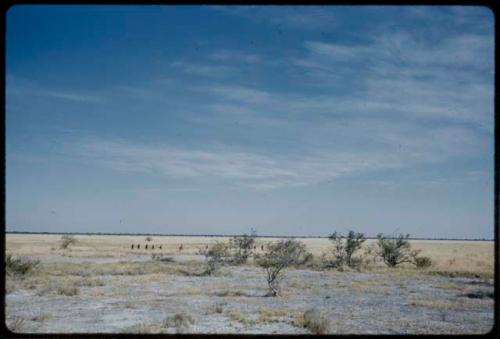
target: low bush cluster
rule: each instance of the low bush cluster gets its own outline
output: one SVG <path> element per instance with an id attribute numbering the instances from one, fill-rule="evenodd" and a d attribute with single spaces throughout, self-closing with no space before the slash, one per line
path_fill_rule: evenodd
<path id="1" fill-rule="evenodd" d="M 330 332 L 331 328 L 330 321 L 324 316 L 317 310 L 317 309 L 313 308 L 306 311 L 303 316 L 303 326 L 308 329 L 314 334 L 326 334 Z"/>
<path id="2" fill-rule="evenodd" d="M 418 268 L 426 268 L 432 266 L 432 260 L 428 257 L 419 257 L 420 250 L 412 250 L 408 239 L 410 234 L 403 235 L 403 233 L 396 237 L 390 238 L 384 237 L 382 233 L 377 235 L 378 254 L 387 266 L 392 267 L 405 263 L 409 263 L 413 264 Z"/>
<path id="3" fill-rule="evenodd" d="M 65 249 L 69 248 L 70 245 L 72 245 L 76 244 L 77 241 L 75 237 L 70 235 L 63 235 L 61 238 L 61 246 L 60 244 L 61 249 Z"/>
<path id="4" fill-rule="evenodd" d="M 188 314 L 186 314 L 178 313 L 164 320 L 163 325 L 164 327 L 171 328 L 175 328 L 177 333 L 182 333 L 188 331 L 190 327 L 194 324 L 194 320 L 193 317 Z"/>
<path id="5" fill-rule="evenodd" d="M 22 276 L 26 275 L 35 269 L 39 264 L 39 260 L 32 260 L 24 258 L 15 257 L 10 254 L 6 254 L 5 261 L 6 274 L 10 276 Z"/>
<path id="6" fill-rule="evenodd" d="M 363 233 L 349 231 L 346 237 L 336 232 L 332 233 L 328 238 L 334 243 L 333 254 L 333 259 L 327 260 L 326 265 L 329 267 L 333 267 L 342 270 L 345 264 L 346 265 L 352 268 L 358 267 L 361 263 L 361 260 L 358 258 L 354 258 L 354 254 L 360 249 L 363 243 L 366 239 Z"/>

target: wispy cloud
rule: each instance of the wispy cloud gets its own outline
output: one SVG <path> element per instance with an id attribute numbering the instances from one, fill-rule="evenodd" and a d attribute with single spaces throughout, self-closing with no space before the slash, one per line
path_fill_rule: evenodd
<path id="1" fill-rule="evenodd" d="M 422 164 L 439 163 L 455 156 L 472 155 L 480 144 L 467 130 L 447 128 L 417 135 L 408 135 L 409 131 L 401 128 L 394 130 L 387 126 L 377 127 L 365 122 L 365 128 L 359 131 L 349 130 L 360 134 L 378 131 L 379 145 L 374 149 L 368 148 L 360 149 L 353 146 L 338 148 L 312 148 L 307 152 L 290 152 L 286 154 L 280 154 L 251 150 L 234 150 L 226 146 L 206 144 L 198 148 L 189 148 L 172 145 L 152 145 L 102 139 L 87 140 L 79 143 L 65 146 L 62 152 L 68 156 L 87 162 L 93 162 L 119 172 L 166 176 L 174 180 L 184 179 L 219 182 L 222 186 L 243 187 L 257 189 L 273 189 L 283 187 L 296 187 L 330 181 L 340 177 L 357 173 L 407 167 Z"/>
<path id="2" fill-rule="evenodd" d="M 214 86 L 210 87 L 210 91 L 225 100 L 241 102 L 248 104 L 261 104 L 266 102 L 270 99 L 270 95 L 268 92 L 261 90 L 244 86 Z"/>
<path id="3" fill-rule="evenodd" d="M 290 6 L 288 7 L 282 6 L 213 6 L 211 8 L 220 11 L 229 15 L 238 16 L 261 23 L 274 25 L 279 27 L 306 30 L 327 29 L 331 29 L 335 27 L 338 21 L 338 17 L 334 13 L 334 8 L 327 6 Z"/>
<path id="4" fill-rule="evenodd" d="M 188 74 L 196 75 L 200 76 L 216 78 L 224 78 L 238 73 L 238 69 L 234 67 L 230 66 L 218 65 L 203 63 L 195 63 L 183 61 L 176 61 L 171 64 L 172 67 L 179 69 Z"/>
<path id="5" fill-rule="evenodd" d="M 208 56 L 209 59 L 221 62 L 239 62 L 252 64 L 261 62 L 262 58 L 260 55 L 253 53 L 236 50 L 225 49 L 221 49 L 216 51 L 211 52 Z"/>
<path id="6" fill-rule="evenodd" d="M 359 113 L 366 111 L 391 112 L 401 115 L 424 118 L 446 118 L 452 120 L 475 123 L 491 131 L 493 112 L 493 83 L 492 79 L 493 41 L 491 37 L 472 34 L 459 34 L 436 43 L 420 41 L 407 32 L 387 32 L 367 43 L 355 45 L 346 45 L 314 41 L 304 43 L 308 53 L 305 57 L 293 59 L 296 65 L 307 70 L 306 76 L 319 86 L 338 86 L 347 82 L 352 84 L 353 89 L 348 101 L 354 101 Z M 340 102 L 345 102 L 345 98 L 338 98 Z"/>
<path id="7" fill-rule="evenodd" d="M 41 84 L 28 80 L 9 75 L 6 78 L 6 97 L 19 95 L 24 97 L 29 96 L 49 98 L 82 103 L 100 103 L 104 101 L 104 98 L 100 95 L 93 93 L 86 92 L 78 90 L 72 91 L 55 89 L 53 88 L 47 88 Z"/>
<path id="8" fill-rule="evenodd" d="M 76 92 L 70 92 L 54 90 L 28 90 L 25 92 L 32 95 L 48 97 L 65 100 L 78 102 L 99 103 L 103 101 L 102 97 L 95 95 L 89 95 L 83 94 Z"/>

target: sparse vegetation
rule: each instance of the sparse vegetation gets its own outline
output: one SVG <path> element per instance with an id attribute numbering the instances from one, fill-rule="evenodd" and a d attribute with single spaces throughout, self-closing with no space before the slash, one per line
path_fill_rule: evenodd
<path id="1" fill-rule="evenodd" d="M 223 263 L 227 261 L 229 256 L 229 252 L 228 247 L 225 243 L 218 242 L 207 250 L 202 252 L 205 256 L 206 268 L 204 274 L 209 275 L 213 275 Z"/>
<path id="2" fill-rule="evenodd" d="M 242 314 L 239 310 L 233 310 L 228 314 L 231 319 L 240 323 L 246 326 L 253 326 L 257 323 L 256 320 L 250 318 L 246 315 Z"/>
<path id="3" fill-rule="evenodd" d="M 420 251 L 408 250 L 410 261 L 394 270 L 386 267 L 378 253 L 377 241 L 368 240 L 350 257 L 354 261 L 359 260 L 363 263 L 355 269 L 370 267 L 370 272 L 359 274 L 349 268 L 345 259 L 343 273 L 321 270 L 321 254 L 330 249 L 328 255 L 332 255 L 332 242 L 327 239 L 304 239 L 300 259 L 281 269 L 276 280 L 276 294 L 264 284 L 265 267 L 257 264 L 271 251 L 266 244 L 275 245 L 278 241 L 262 238 L 254 266 L 251 253 L 246 265 L 217 268 L 232 261 L 235 251 L 228 246 L 232 239 L 225 238 L 213 274 L 217 277 L 205 278 L 208 257 L 185 256 L 175 257 L 178 244 L 182 242 L 188 255 L 196 248 L 212 249 L 215 239 L 162 239 L 165 250 L 146 253 L 129 253 L 129 244 L 143 242 L 145 235 L 134 239 L 105 237 L 81 237 L 75 252 L 50 252 L 51 246 L 59 244 L 60 235 L 44 238 L 42 243 L 34 236 L 17 236 L 8 245 L 8 253 L 17 256 L 6 259 L 6 263 L 14 258 L 25 260 L 39 256 L 43 263 L 23 275 L 6 274 L 6 291 L 18 290 L 7 298 L 7 327 L 14 316 L 22 317 L 20 323 L 21 331 L 60 330 L 67 325 L 61 322 L 71 319 L 62 311 L 78 303 L 79 314 L 86 324 L 96 320 L 88 301 L 79 303 L 80 299 L 101 302 L 109 306 L 111 312 L 122 312 L 123 320 L 109 319 L 113 328 L 124 328 L 123 333 L 172 333 L 208 331 L 212 333 L 268 333 L 284 331 L 288 333 L 324 333 L 347 334 L 365 329 L 374 330 L 370 325 L 358 323 L 359 308 L 372 304 L 372 298 L 393 300 L 406 309 L 408 319 L 424 312 L 434 321 L 422 328 L 417 323 L 393 325 L 392 329 L 410 333 L 461 332 L 480 331 L 488 327 L 491 315 L 494 282 L 491 276 L 476 277 L 490 266 L 473 266 L 478 261 L 488 262 L 486 246 L 477 242 L 430 242 L 419 240 L 408 241 L 431 258 L 432 269 L 419 269 Z M 190 321 L 174 320 L 175 313 L 196 315 L 203 314 L 204 320 L 195 326 Z M 453 275 L 469 279 L 450 279 L 443 272 L 450 272 L 446 262 L 451 258 L 456 258 Z M 132 313 L 146 314 L 151 321 L 130 322 Z M 377 305 L 377 309 L 386 314 L 390 308 L 385 301 Z M 179 259 L 175 262 L 161 262 L 166 254 Z M 58 309 L 47 307 L 51 299 L 57 301 Z M 389 315 L 381 315 L 381 321 L 392 321 Z M 459 324 L 455 320 L 458 313 L 465 320 Z M 280 295 L 279 301 L 262 296 Z M 111 328 L 100 324 L 92 329 Z M 163 303 L 166 298 L 179 303 Z M 428 277 L 439 272 L 444 276 Z M 406 306 L 401 296 L 407 295 Z M 161 322 L 168 314 L 170 321 Z M 192 309 L 189 300 L 196 300 Z M 266 251 L 260 248 L 261 243 L 266 246 Z M 71 254 L 61 259 L 62 253 Z M 453 253 L 454 246 L 461 249 Z M 346 235 L 341 241 L 346 245 Z M 306 246 L 312 253 L 305 252 Z"/>
<path id="4" fill-rule="evenodd" d="M 7 326 L 10 331 L 16 333 L 22 333 L 24 329 L 25 325 L 25 319 L 21 317 L 15 316 L 14 316 L 7 322 Z"/>
<path id="5" fill-rule="evenodd" d="M 163 325 L 165 327 L 171 328 L 175 328 L 177 333 L 183 333 L 189 330 L 190 326 L 194 324 L 194 320 L 192 316 L 187 314 L 186 314 L 179 313 L 164 320 Z"/>
<path id="6" fill-rule="evenodd" d="M 432 261 L 429 257 L 425 257 L 421 256 L 421 257 L 416 256 L 414 259 L 414 262 L 417 268 L 422 269 L 432 266 Z"/>
<path id="7" fill-rule="evenodd" d="M 154 239 L 150 236 L 147 236 L 145 239 L 146 242 L 150 242 Z"/>
<path id="8" fill-rule="evenodd" d="M 412 261 L 411 248 L 410 244 L 408 240 L 409 234 L 404 235 L 402 234 L 395 238 L 388 238 L 384 237 L 382 233 L 377 235 L 378 254 L 383 260 L 386 265 L 390 267 L 394 267 L 401 264 L 406 262 L 411 263 Z"/>
<path id="9" fill-rule="evenodd" d="M 318 309 L 312 308 L 303 313 L 303 320 L 302 322 L 304 327 L 311 331 L 311 333 L 316 334 L 325 334 L 329 333 L 331 326 L 329 320 L 320 313 Z"/>
<path id="10" fill-rule="evenodd" d="M 419 256 L 420 250 L 412 250 L 409 241 L 409 234 L 404 235 L 402 234 L 393 238 L 385 238 L 382 233 L 377 235 L 378 254 L 387 266 L 392 267 L 405 263 L 410 263 L 421 269 L 432 266 L 432 260 L 428 257 Z"/>
<path id="11" fill-rule="evenodd" d="M 57 288 L 57 293 L 61 295 L 70 296 L 74 296 L 78 294 L 79 294 L 79 288 L 75 285 L 68 283 L 61 283 Z"/>
<path id="12" fill-rule="evenodd" d="M 63 235 L 61 238 L 61 243 L 60 245 L 61 249 L 68 249 L 70 245 L 72 245 L 76 244 L 77 241 L 75 237 L 70 235 Z"/>
<path id="13" fill-rule="evenodd" d="M 474 299 L 482 299 L 489 298 L 493 299 L 494 297 L 494 292 L 492 291 L 480 290 L 476 290 L 478 291 L 472 291 L 468 293 L 465 294 L 466 297 Z"/>
<path id="14" fill-rule="evenodd" d="M 257 264 L 265 269 L 267 274 L 267 281 L 271 296 L 277 296 L 279 293 L 279 282 L 283 277 L 284 269 L 293 265 L 299 265 L 310 259 L 310 257 L 307 252 L 304 244 L 293 239 L 283 240 L 273 243 L 268 243 L 266 253 L 256 256 L 256 260 Z"/>
<path id="15" fill-rule="evenodd" d="M 10 254 L 6 254 L 5 260 L 5 264 L 6 274 L 10 276 L 22 276 L 26 275 L 35 269 L 39 264 L 39 260 L 32 260 L 24 258 L 19 257 L 15 257 Z"/>
<path id="16" fill-rule="evenodd" d="M 214 307 L 215 312 L 220 314 L 223 313 L 224 308 L 225 304 L 221 303 L 216 303 Z"/>
<path id="17" fill-rule="evenodd" d="M 333 254 L 334 258 L 329 264 L 330 266 L 342 269 L 344 264 L 352 268 L 360 265 L 361 261 L 353 257 L 354 253 L 360 249 L 363 243 L 366 239 L 363 233 L 355 232 L 350 230 L 345 238 L 342 234 L 335 232 L 330 235 L 329 238 L 334 244 Z"/>
<path id="18" fill-rule="evenodd" d="M 256 232 L 253 228 L 250 235 L 244 234 L 241 236 L 236 236 L 230 239 L 230 247 L 232 251 L 232 258 L 230 259 L 231 263 L 236 264 L 241 264 L 246 263 L 248 259 L 251 255 L 253 251 L 253 247 L 255 243 L 256 236 Z"/>

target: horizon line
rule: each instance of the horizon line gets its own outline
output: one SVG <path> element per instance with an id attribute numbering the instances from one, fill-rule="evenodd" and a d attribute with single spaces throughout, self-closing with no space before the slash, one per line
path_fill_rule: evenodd
<path id="1" fill-rule="evenodd" d="M 55 232 L 33 231 L 5 231 L 5 234 L 11 233 L 14 234 L 45 234 L 56 235 L 60 234 L 79 235 L 103 235 L 126 236 L 172 236 L 195 237 L 230 237 L 241 236 L 247 233 L 239 234 L 183 234 L 145 233 L 130 233 L 96 232 Z M 473 241 L 495 241 L 495 239 L 481 238 L 445 238 L 441 237 L 437 238 L 421 237 L 411 237 L 410 235 L 409 240 L 450 240 Z M 328 235 L 324 236 L 314 235 L 298 235 L 294 236 L 288 235 L 256 235 L 256 237 L 265 238 L 315 238 L 328 239 Z M 366 239 L 377 239 L 377 237 L 365 236 Z M 393 238 L 392 236 L 387 238 Z"/>

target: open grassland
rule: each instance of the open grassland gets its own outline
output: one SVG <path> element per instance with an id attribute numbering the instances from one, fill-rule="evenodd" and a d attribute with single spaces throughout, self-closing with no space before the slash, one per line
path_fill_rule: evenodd
<path id="1" fill-rule="evenodd" d="M 6 234 L 7 252 L 15 256 L 40 260 L 40 264 L 24 276 L 6 276 L 6 314 L 8 327 L 15 332 L 146 333 L 337 333 L 372 334 L 393 333 L 472 334 L 489 332 L 493 324 L 493 241 L 411 241 L 411 246 L 434 261 L 431 267 L 419 270 L 411 266 L 388 268 L 379 261 L 356 270 L 322 270 L 311 267 L 289 268 L 281 284 L 283 294 L 279 297 L 266 297 L 265 272 L 252 261 L 240 266 L 225 265 L 213 276 L 200 276 L 205 264 L 203 256 L 198 254 L 200 249 L 217 242 L 227 242 L 230 238 L 154 236 L 147 242 L 145 236 L 112 236 L 76 235 L 76 243 L 61 249 L 61 235 Z M 299 239 L 316 258 L 331 250 L 332 243 L 326 239 Z M 260 246 L 277 238 L 257 238 L 256 253 L 262 251 Z M 152 260 L 153 253 L 171 257 L 169 261 Z M 367 240 L 363 247 L 375 246 L 375 240 Z"/>

